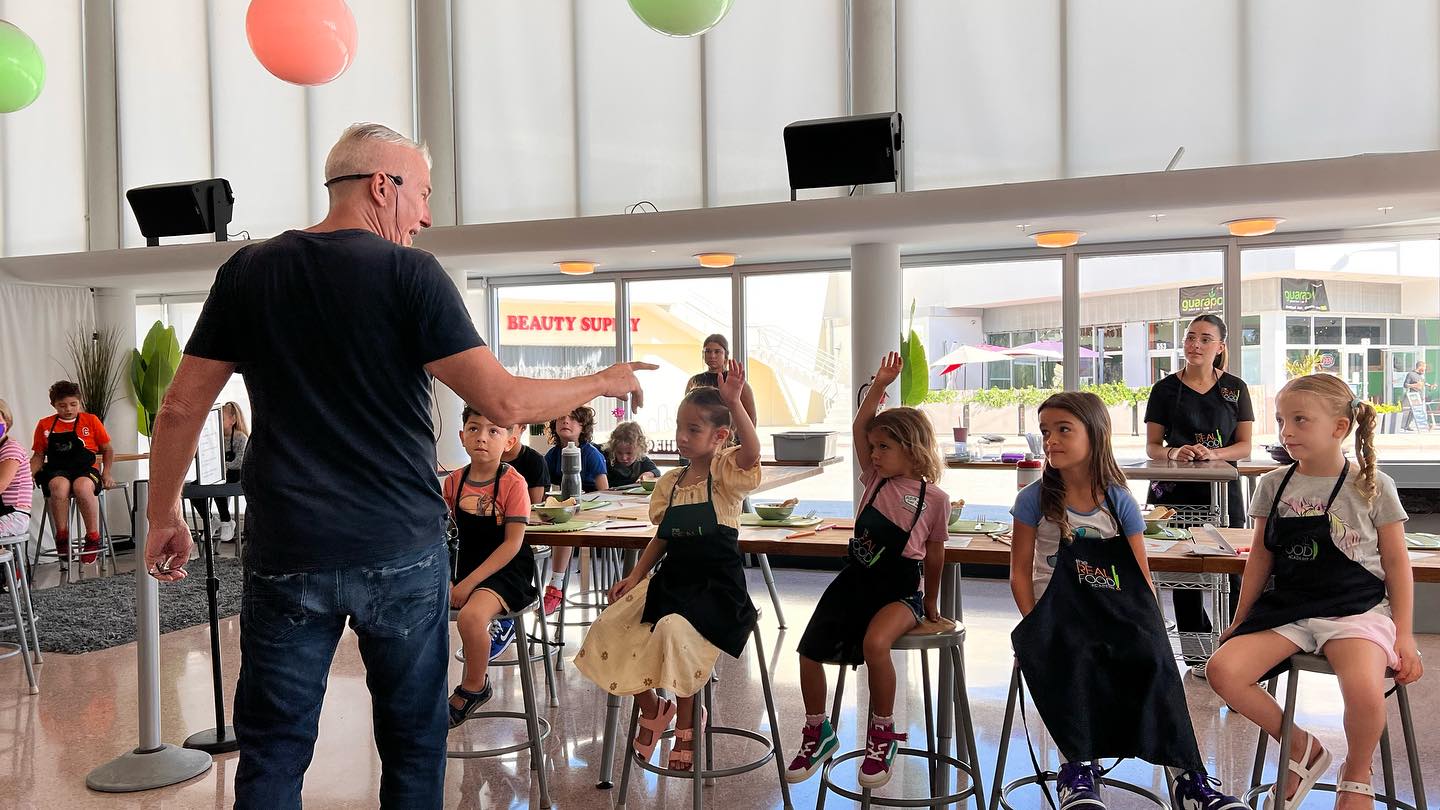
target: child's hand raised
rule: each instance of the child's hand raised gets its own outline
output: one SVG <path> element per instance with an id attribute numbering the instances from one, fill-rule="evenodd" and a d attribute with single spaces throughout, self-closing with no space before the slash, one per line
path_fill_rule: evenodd
<path id="1" fill-rule="evenodd" d="M 883 359 L 875 374 L 874 385 L 881 389 L 887 388 L 899 377 L 903 364 L 899 352 L 890 352 Z"/>
<path id="2" fill-rule="evenodd" d="M 718 389 L 722 399 L 728 404 L 734 406 L 739 404 L 745 387 L 745 374 L 743 366 L 738 360 L 727 360 L 725 372 L 718 384 Z"/>

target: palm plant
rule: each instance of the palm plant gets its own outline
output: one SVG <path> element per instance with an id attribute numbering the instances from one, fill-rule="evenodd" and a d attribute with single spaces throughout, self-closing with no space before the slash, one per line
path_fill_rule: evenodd
<path id="1" fill-rule="evenodd" d="M 81 392 L 80 396 L 82 409 L 105 421 L 109 406 L 121 396 L 120 387 L 124 371 L 119 343 L 119 333 L 115 327 L 107 327 L 88 333 L 71 333 L 67 339 L 68 353 L 71 366 L 70 371 Z"/>

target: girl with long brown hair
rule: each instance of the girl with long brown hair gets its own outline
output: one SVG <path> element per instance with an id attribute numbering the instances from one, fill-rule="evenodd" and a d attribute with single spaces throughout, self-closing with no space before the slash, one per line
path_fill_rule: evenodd
<path id="1" fill-rule="evenodd" d="M 1148 566 L 1143 538 L 1144 522 L 1113 455 L 1109 414 L 1100 399 L 1092 393 L 1066 392 L 1049 397 L 1038 410 L 1047 464 L 1041 479 L 1022 490 L 1015 503 L 1011 571 L 1012 592 L 1023 619 L 1012 634 L 1012 646 L 1033 701 L 1063 758 L 1057 779 L 1061 808 L 1104 808 L 1098 789 L 1101 772 L 1093 762 L 1101 758 L 1134 756 L 1170 769 L 1172 807 L 1239 810 L 1246 805 L 1215 790 L 1216 782 L 1205 772 Z"/>

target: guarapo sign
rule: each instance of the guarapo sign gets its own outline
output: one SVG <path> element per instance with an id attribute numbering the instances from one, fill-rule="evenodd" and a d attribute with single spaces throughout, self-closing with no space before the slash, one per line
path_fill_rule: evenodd
<path id="1" fill-rule="evenodd" d="M 1326 312 L 1330 310 L 1324 280 L 1281 278 L 1281 309 L 1285 311 L 1315 311 Z"/>
<path id="2" fill-rule="evenodd" d="M 1181 316 L 1196 316 L 1211 313 L 1221 313 L 1224 308 L 1224 300 L 1223 285 L 1219 284 L 1185 287 L 1179 288 L 1179 309 Z"/>

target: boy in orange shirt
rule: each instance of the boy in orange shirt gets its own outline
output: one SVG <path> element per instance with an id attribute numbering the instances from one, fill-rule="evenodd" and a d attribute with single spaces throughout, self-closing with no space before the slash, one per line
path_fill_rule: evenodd
<path id="1" fill-rule="evenodd" d="M 501 458 L 517 442 L 514 426 L 498 425 L 468 406 L 463 409 L 461 440 L 472 462 L 447 476 L 442 489 L 459 534 L 459 547 L 449 606 L 458 611 L 457 624 L 466 658 L 462 678 L 448 702 L 451 729 L 472 717 L 493 694 L 488 675 L 489 661 L 499 656 L 514 639 L 513 621 L 496 622 L 496 616 L 526 607 L 538 598 L 533 554 L 524 537 L 531 506 L 528 484 L 523 476 Z M 528 650 L 519 651 L 524 661 Z"/>
<path id="2" fill-rule="evenodd" d="M 55 533 L 57 554 L 63 560 L 69 556 L 68 520 L 69 499 L 72 495 L 79 505 L 86 531 L 81 559 L 85 565 L 96 561 L 100 548 L 98 491 L 115 485 L 111 475 L 114 453 L 110 437 L 100 419 L 93 414 L 82 412 L 78 384 L 61 380 L 49 388 L 49 399 L 56 412 L 53 416 L 41 419 L 35 428 L 30 465 L 37 486 L 47 495 Z M 96 467 L 97 453 L 102 466 Z"/>

